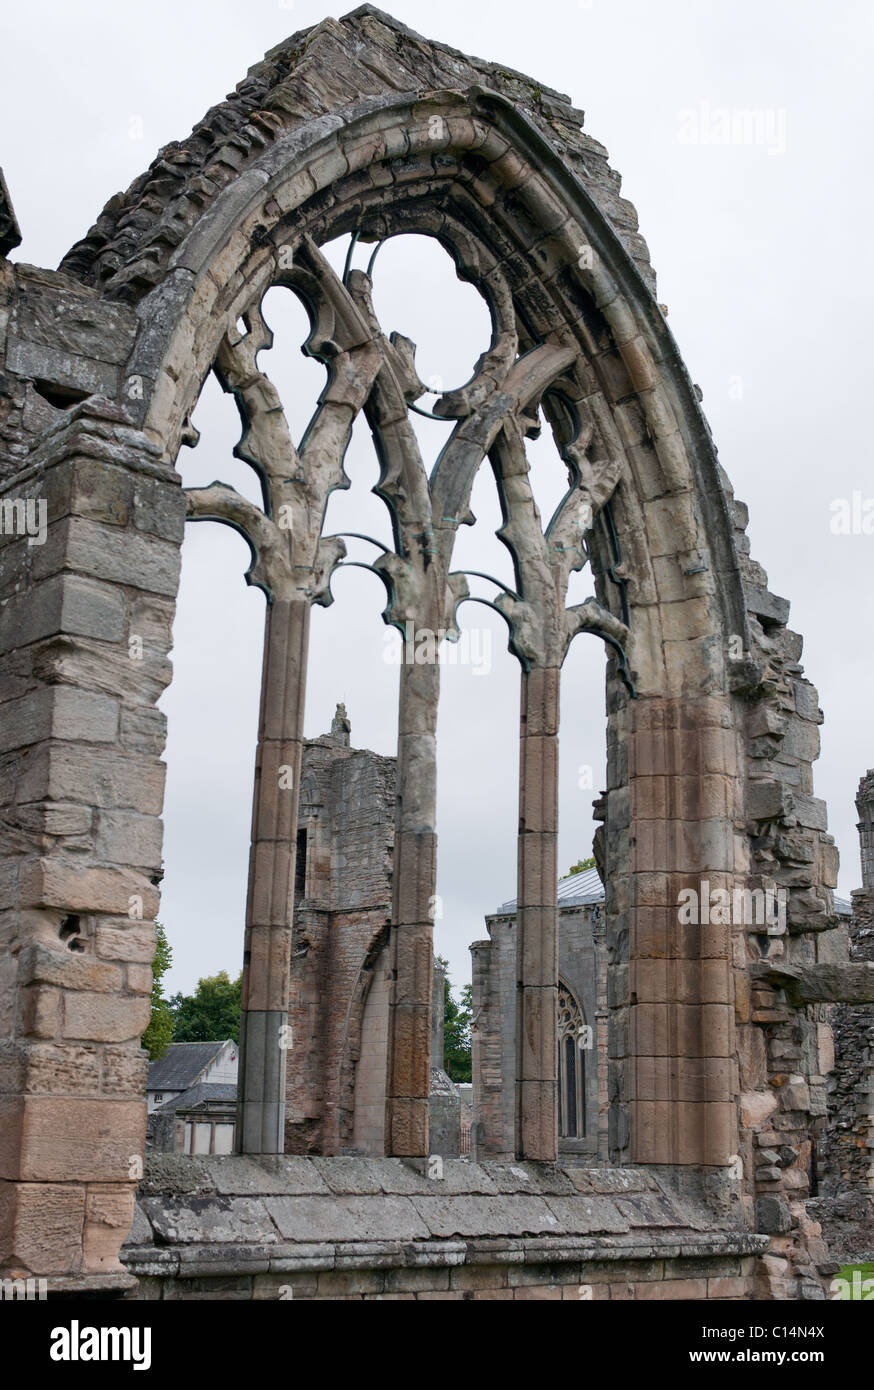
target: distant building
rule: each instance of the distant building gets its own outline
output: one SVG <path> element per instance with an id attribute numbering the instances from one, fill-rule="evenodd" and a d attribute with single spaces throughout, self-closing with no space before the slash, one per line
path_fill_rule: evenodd
<path id="1" fill-rule="evenodd" d="M 147 1148 L 193 1154 L 232 1153 L 235 1147 L 235 1114 L 237 1091 L 238 1045 L 231 1040 L 173 1044 L 164 1056 L 150 1063 L 147 1080 Z"/>
<path id="2" fill-rule="evenodd" d="M 603 913 L 604 891 L 596 868 L 571 875 L 558 883 L 559 927 L 559 984 L 556 1023 L 559 1090 L 559 1150 L 561 1158 L 607 1158 L 607 972 Z M 471 1152 L 474 1159 L 515 1156 L 516 1005 L 517 983 L 516 938 L 516 899 L 511 900 L 485 919 L 489 938 L 471 944 L 473 962 L 472 1075 L 473 1090 Z"/>
<path id="3" fill-rule="evenodd" d="M 559 1153 L 562 1160 L 608 1161 L 607 1021 L 608 970 L 604 923 L 604 891 L 597 869 L 592 868 L 558 881 L 559 931 L 559 983 L 556 1018 L 559 1103 L 558 1107 Z M 485 919 L 489 937 L 470 945 L 473 959 L 472 1074 L 473 1092 L 470 1149 L 473 1159 L 515 1156 L 516 1000 L 516 900 L 512 898 Z M 843 899 L 834 897 L 835 913 L 848 921 L 853 908 Z"/>

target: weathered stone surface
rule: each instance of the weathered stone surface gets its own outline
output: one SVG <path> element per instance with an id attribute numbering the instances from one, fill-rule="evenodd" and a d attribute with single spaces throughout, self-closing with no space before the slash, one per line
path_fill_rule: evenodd
<path id="1" fill-rule="evenodd" d="M 312 1161 L 288 1155 L 263 1155 L 218 1160 L 202 1159 L 205 1171 L 211 1174 L 217 1192 L 227 1195 L 316 1194 L 326 1195 L 330 1190 Z"/>
<path id="2" fill-rule="evenodd" d="M 66 1274 L 118 1288 L 115 1254 L 132 1197 L 131 1159 L 142 1145 L 137 1041 L 147 1019 L 152 928 L 123 922 L 156 914 L 165 727 L 156 703 L 165 687 L 184 518 L 222 520 L 252 541 L 251 580 L 269 595 L 245 952 L 239 1140 L 249 1154 L 357 1149 L 375 1157 L 348 1169 L 190 1166 L 163 1176 L 192 1192 L 143 1197 L 155 1205 L 149 1279 L 224 1280 L 234 1298 L 272 1270 L 265 1249 L 315 1244 L 316 1296 L 462 1296 L 461 1288 L 389 1285 L 371 1248 L 372 1278 L 344 1284 L 339 1247 L 435 1244 L 461 1261 L 468 1241 L 492 1260 L 527 1265 L 533 1242 L 627 1241 L 626 1256 L 661 1261 L 664 1297 L 717 1297 L 715 1280 L 752 1275 L 666 1265 L 695 1257 L 705 1223 L 692 1197 L 753 1227 L 757 1210 L 776 1243 L 758 1273 L 772 1296 L 810 1296 L 817 1239 L 803 1213 L 830 1049 L 811 1010 L 850 991 L 870 999 L 832 934 L 836 856 L 810 770 L 818 751 L 816 692 L 800 677 L 801 642 L 743 534 L 747 510 L 735 500 L 660 307 L 635 212 L 570 101 L 523 76 L 427 41 L 367 5 L 279 44 L 184 142 L 167 147 L 66 257 L 58 273 L 0 263 L 0 654 L 2 789 L 11 850 L 0 870 L 1 931 L 17 955 L 0 977 L 10 1023 L 2 1171 L 16 1178 L 0 1236 L 22 1229 L 35 1184 L 87 1186 L 75 1251 L 62 1235 Z M 504 962 L 515 1006 L 477 1042 L 502 1171 L 450 1164 L 438 1180 L 377 1161 L 382 1148 L 422 1163 L 429 1158 L 439 650 L 401 665 L 395 835 L 377 835 L 334 956 L 326 847 L 298 844 L 300 786 L 310 604 L 326 603 L 345 542 L 320 533 L 355 418 L 367 410 L 398 544 L 377 559 L 394 625 L 445 634 L 467 589 L 452 554 L 483 461 L 494 467 L 518 591 L 498 595 L 522 668 L 518 953 Z M 558 676 L 571 640 L 582 631 L 608 643 L 608 766 L 595 851 L 605 882 L 603 950 L 611 981 L 586 1010 L 601 1054 L 575 1104 L 594 1118 L 573 1157 L 666 1165 L 682 1195 L 606 1171 L 602 1179 L 512 1164 L 514 1154 L 551 1163 L 558 1142 L 556 993 L 562 957 L 556 900 Z M 421 393 L 410 344 L 379 325 L 366 272 L 336 275 L 318 248 L 354 226 L 372 241 L 415 227 L 452 248 L 459 274 L 487 288 L 493 332 L 470 382 L 437 400 L 436 413 L 460 421 L 433 472 L 422 457 L 407 408 Z M 258 355 L 271 342 L 258 305 L 280 280 L 311 306 L 311 351 L 329 365 L 328 383 L 299 450 Z M 237 451 L 260 473 L 267 504 L 262 510 L 221 483 L 184 492 L 172 468 L 209 370 L 236 396 L 246 429 Z M 680 893 L 736 886 L 783 892 L 789 911 L 773 933 L 746 922 L 678 919 Z M 546 535 L 531 490 L 525 445 L 545 416 L 572 482 Z M 504 1280 L 483 1292 L 558 1298 L 554 1262 L 543 1255 L 534 1282 Z M 361 777 L 350 752 L 344 771 L 354 804 L 382 810 L 388 779 Z M 47 533 L 35 546 L 15 530 L 25 501 L 48 503 Z M 104 1091 L 59 1090 L 58 1049 Z M 588 560 L 596 597 L 567 609 L 568 580 Z M 17 236 L 6 190 L 0 188 L 0 246 Z M 290 1083 L 279 1038 L 287 1019 L 297 1039 Z M 68 932 L 70 961 L 53 948 Z"/>
<path id="3" fill-rule="evenodd" d="M 770 982 L 787 991 L 794 1003 L 800 1006 L 813 1003 L 831 1003 L 874 1004 L 874 961 L 840 965 L 827 964 L 779 966 L 758 965 L 753 967 L 754 977 Z"/>
<path id="4" fill-rule="evenodd" d="M 780 1234 L 789 1231 L 792 1223 L 790 1211 L 785 1201 L 778 1196 L 764 1196 L 757 1199 L 756 1210 L 757 1227 L 762 1231 L 771 1234 Z"/>
<path id="5" fill-rule="evenodd" d="M 265 1197 L 265 1207 L 285 1240 L 362 1241 L 397 1239 L 408 1240 L 427 1238 L 431 1231 L 410 1199 L 398 1196 L 358 1196 L 336 1197 L 304 1196 L 293 1199 L 282 1197 Z"/>
<path id="6" fill-rule="evenodd" d="M 172 1201 L 144 1196 L 141 1200 L 142 1209 L 158 1240 L 165 1244 L 187 1244 L 200 1241 L 217 1244 L 232 1243 L 274 1243 L 277 1238 L 276 1231 L 264 1205 L 255 1198 L 241 1199 L 214 1197 L 210 1199 L 189 1198 L 188 1202 Z"/>

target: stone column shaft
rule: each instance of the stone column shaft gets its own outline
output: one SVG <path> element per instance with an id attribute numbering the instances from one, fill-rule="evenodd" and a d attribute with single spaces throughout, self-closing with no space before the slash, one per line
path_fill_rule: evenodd
<path id="1" fill-rule="evenodd" d="M 238 1115 L 238 1143 L 241 1153 L 282 1153 L 284 1148 L 286 1045 L 280 1030 L 287 1023 L 299 785 L 310 609 L 307 598 L 277 598 L 267 612 L 258 746 L 256 764 L 243 977 Z"/>
<path id="2" fill-rule="evenodd" d="M 439 688 L 439 666 L 436 660 L 423 665 L 412 664 L 412 650 L 406 644 L 401 668 L 397 776 L 398 795 L 394 863 L 387 1081 L 386 1152 L 390 1156 L 424 1157 L 428 1155 L 432 992 L 433 984 L 433 915 L 436 886 L 436 725 Z"/>
<path id="3" fill-rule="evenodd" d="M 557 794 L 560 669 L 536 668 L 522 674 L 520 736 L 520 810 L 518 848 L 517 941 L 517 1020 L 516 1147 L 520 1158 L 555 1161 L 557 1157 L 557 1042 L 556 1025 L 558 964 L 557 847 L 558 799 Z"/>

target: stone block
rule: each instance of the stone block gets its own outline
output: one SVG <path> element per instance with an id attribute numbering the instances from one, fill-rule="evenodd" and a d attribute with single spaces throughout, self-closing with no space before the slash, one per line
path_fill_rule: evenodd
<path id="1" fill-rule="evenodd" d="M 802 826 L 814 830 L 827 831 L 827 808 L 825 802 L 812 796 L 802 795 L 795 793 L 792 798 L 792 812 Z"/>
<path id="2" fill-rule="evenodd" d="M 65 1038 L 114 1043 L 139 1040 L 148 1025 L 151 1012 L 150 999 L 104 994 L 71 992 L 65 995 L 64 1001 L 62 1034 Z"/>
<path id="3" fill-rule="evenodd" d="M 112 992 L 120 990 L 123 982 L 121 970 L 116 966 L 82 953 L 74 953 L 68 950 L 50 951 L 40 943 L 27 948 L 20 954 L 19 977 L 22 984 L 50 984 L 64 989 Z"/>
<path id="4" fill-rule="evenodd" d="M 22 905 L 53 907 L 69 913 L 94 913 L 125 914 L 134 910 L 145 920 L 153 919 L 158 909 L 160 895 L 150 881 L 130 870 L 83 867 L 60 855 L 27 864 L 21 874 L 20 895 Z"/>
<path id="5" fill-rule="evenodd" d="M 141 1098 L 145 1090 L 149 1059 L 147 1053 L 135 1044 L 126 1046 L 104 1046 L 101 1050 L 101 1092 L 107 1095 Z"/>
<path id="6" fill-rule="evenodd" d="M 78 517 L 72 517 L 50 528 L 49 539 L 34 562 L 35 578 L 50 574 L 61 568 L 72 569 L 99 579 L 174 598 L 178 588 L 181 559 L 179 545 L 127 530 L 107 527 L 99 523 Z"/>
<path id="7" fill-rule="evenodd" d="M 736 1151 L 736 1126 L 735 1107 L 733 1103 L 650 1102 L 638 1101 L 631 1104 L 633 1161 L 637 1163 L 667 1163 L 689 1166 L 704 1165 L 726 1167 L 729 1156 Z"/>
<path id="8" fill-rule="evenodd" d="M 145 1100 L 87 1099 L 80 1097 L 27 1096 L 23 1102 L 20 1150 L 17 1157 L 18 1173 L 5 1173 L 28 1182 L 129 1182 L 131 1174 L 131 1159 L 143 1154 L 145 1134 Z"/>
<path id="9" fill-rule="evenodd" d="M 554 985 L 558 977 L 558 908 L 544 907 L 521 908 L 516 915 L 516 929 L 518 953 L 519 977 L 527 986 L 543 986 Z"/>
<path id="10" fill-rule="evenodd" d="M 522 681 L 522 731 L 525 737 L 549 738 L 558 734 L 560 671 L 552 668 L 535 668 Z"/>
<path id="11" fill-rule="evenodd" d="M 213 1176 L 216 1192 L 234 1196 L 251 1195 L 279 1195 L 318 1194 L 327 1195 L 330 1189 L 319 1169 L 319 1161 L 289 1154 L 279 1155 L 235 1156 L 218 1160 L 203 1159 L 205 1167 Z M 340 1161 L 344 1168 L 355 1160 L 345 1159 Z M 321 1160 L 326 1166 L 331 1160 Z"/>
<path id="12" fill-rule="evenodd" d="M 100 1084 L 100 1062 L 97 1046 L 71 1044 L 57 1045 L 41 1042 L 32 1042 L 27 1049 L 26 1089 L 29 1094 L 97 1095 Z M 144 1084 L 135 1094 L 140 1095 L 144 1090 Z"/>
<path id="13" fill-rule="evenodd" d="M 431 1002 L 426 1005 L 404 1004 L 395 1007 L 393 1015 L 393 1048 L 390 1061 L 390 1092 L 393 1097 L 427 1098 L 430 1092 Z"/>
<path id="14" fill-rule="evenodd" d="M 147 1196 L 140 1199 L 141 1206 L 155 1234 L 157 1243 L 178 1245 L 206 1244 L 225 1245 L 275 1244 L 277 1239 L 276 1229 L 263 1201 L 254 1197 L 209 1199 L 189 1199 L 166 1196 Z M 290 1201 L 307 1199 L 284 1199 Z"/>
<path id="15" fill-rule="evenodd" d="M 141 815 L 134 812 L 108 809 L 101 809 L 98 814 L 95 850 L 98 858 L 112 864 L 136 866 L 156 870 L 161 864 L 162 842 L 162 824 L 159 818 Z"/>
<path id="16" fill-rule="evenodd" d="M 152 815 L 161 815 L 166 767 L 160 760 L 126 755 L 115 748 L 104 748 L 93 745 L 54 745 L 35 749 L 19 779 L 19 795 L 23 803 L 48 799 L 60 802 L 80 802 L 90 807 L 101 806 L 128 808 Z"/>
<path id="17" fill-rule="evenodd" d="M 8 1247 L 3 1256 L 4 1266 L 26 1270 L 35 1277 L 78 1274 L 81 1268 L 82 1250 L 81 1245 L 84 1220 L 86 1188 L 71 1181 L 55 1183 L 22 1183 L 0 1182 L 0 1230 L 8 1232 Z"/>
<path id="18" fill-rule="evenodd" d="M 557 1098 L 555 1082 L 541 1079 L 519 1079 L 517 1083 L 521 1155 L 527 1159 L 554 1163 L 557 1156 Z"/>
<path id="19" fill-rule="evenodd" d="M 0 611 L 0 652 L 9 651 L 60 633 L 71 633 L 113 642 L 120 640 L 124 632 L 125 614 L 124 596 L 117 591 L 72 574 L 55 576 L 12 596 Z"/>
<path id="20" fill-rule="evenodd" d="M 420 1006 L 431 998 L 433 971 L 433 928 L 431 922 L 425 921 L 417 925 L 403 925 L 394 929 L 395 939 L 393 960 L 396 972 L 394 998 L 398 1006 Z"/>
<path id="21" fill-rule="evenodd" d="M 153 984 L 153 975 L 152 970 L 148 965 L 134 964 L 129 964 L 126 971 L 126 978 L 128 991 L 133 993 L 150 994 Z"/>
<path id="22" fill-rule="evenodd" d="M 120 919 L 117 924 L 110 919 L 108 923 L 100 922 L 97 926 L 95 936 L 96 952 L 101 958 L 114 961 L 127 961 L 151 964 L 154 954 L 156 935 L 154 924 L 150 922 L 135 922 L 128 919 Z"/>
<path id="23" fill-rule="evenodd" d="M 62 991 L 54 988 L 49 988 L 44 985 L 34 985 L 23 989 L 21 996 L 21 1031 L 23 1036 L 42 1039 L 52 1039 L 57 1036 L 60 1024 Z"/>
<path id="24" fill-rule="evenodd" d="M 777 1195 L 759 1197 L 756 1202 L 756 1222 L 757 1230 L 765 1234 L 781 1234 L 791 1231 L 792 1220 L 788 1205 L 783 1198 Z M 788 1268 L 786 1261 L 766 1256 L 764 1261 L 770 1265 L 769 1273 L 781 1273 Z"/>
<path id="25" fill-rule="evenodd" d="M 450 1197 L 411 1197 L 416 1212 L 433 1238 L 517 1236 L 525 1234 L 555 1234 L 561 1231 L 559 1219 L 551 1209 L 547 1200 L 537 1196 L 517 1194 L 498 1197 L 471 1195 L 458 1195 Z"/>
<path id="26" fill-rule="evenodd" d="M 707 599 L 702 597 L 664 604 L 660 611 L 664 640 L 682 642 L 706 636 L 714 630 L 714 619 Z"/>
<path id="27" fill-rule="evenodd" d="M 770 1118 L 778 1107 L 777 1098 L 773 1091 L 762 1090 L 742 1093 L 740 1097 L 739 1115 L 741 1127 L 756 1130 L 760 1130 Z"/>
<path id="28" fill-rule="evenodd" d="M 698 524 L 693 512 L 689 493 L 681 496 L 660 498 L 644 504 L 650 554 L 654 556 L 668 555 L 700 548 L 701 539 Z"/>
<path id="29" fill-rule="evenodd" d="M 546 1201 L 557 1222 L 558 1230 L 571 1235 L 591 1235 L 603 1233 L 619 1234 L 629 1231 L 629 1221 L 617 1203 L 604 1196 L 581 1195 L 571 1197 L 550 1196 Z"/>
<path id="30" fill-rule="evenodd" d="M 689 1301 L 706 1299 L 708 1295 L 708 1280 L 702 1277 L 695 1279 L 670 1279 L 654 1284 L 642 1283 L 635 1285 L 635 1293 L 637 1301 L 674 1301 L 678 1300 Z"/>
<path id="31" fill-rule="evenodd" d="M 185 497 L 178 484 L 158 479 L 136 476 L 133 481 L 133 513 L 134 525 L 137 530 L 181 546 L 184 535 L 185 519 Z"/>
<path id="32" fill-rule="evenodd" d="M 520 794 L 520 830 L 524 832 L 556 832 L 558 823 L 558 745 L 555 737 L 530 735 L 522 741 L 522 774 Z"/>
<path id="33" fill-rule="evenodd" d="M 317 1196 L 265 1197 L 263 1202 L 282 1238 L 291 1242 L 386 1240 L 416 1240 L 429 1238 L 429 1228 L 413 1204 L 416 1199 L 399 1196 L 335 1196 L 325 1197 Z"/>
<path id="34" fill-rule="evenodd" d="M 522 990 L 521 1009 L 521 1027 L 519 1073 L 520 1080 L 546 1080 L 557 1075 L 556 998 L 555 985 L 527 986 Z"/>
<path id="35" fill-rule="evenodd" d="M 713 1103 L 729 1100 L 733 1094 L 733 1064 L 728 1058 L 639 1058 L 635 1059 L 633 1070 L 628 1079 L 627 1098 L 631 1100 Z"/>
<path id="36" fill-rule="evenodd" d="M 62 740 L 79 740 L 90 743 L 109 743 L 115 740 L 118 728 L 118 702 L 108 696 L 67 686 L 43 687 L 22 698 L 7 702 L 3 708 L 3 721 L 0 736 L 0 753 L 34 744 L 50 738 Z"/>
<path id="37" fill-rule="evenodd" d="M 119 1250 L 132 1226 L 136 1193 L 132 1183 L 122 1184 L 105 1183 L 89 1186 L 87 1190 L 82 1249 L 82 1273 L 118 1272 L 124 1269 L 119 1259 Z"/>

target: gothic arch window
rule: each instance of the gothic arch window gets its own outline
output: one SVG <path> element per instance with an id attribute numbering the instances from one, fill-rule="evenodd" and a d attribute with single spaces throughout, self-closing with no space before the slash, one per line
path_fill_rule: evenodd
<path id="1" fill-rule="evenodd" d="M 569 988 L 560 980 L 557 999 L 558 1077 L 558 1133 L 560 1139 L 569 1138 L 581 1139 L 586 1137 L 586 1047 L 590 1035 L 581 1006 Z"/>

